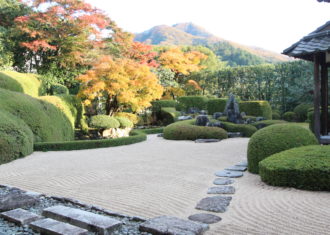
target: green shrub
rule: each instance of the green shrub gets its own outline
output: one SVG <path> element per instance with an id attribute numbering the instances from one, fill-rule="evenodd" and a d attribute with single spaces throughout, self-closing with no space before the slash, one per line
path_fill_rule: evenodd
<path id="1" fill-rule="evenodd" d="M 226 105 L 227 99 L 225 98 L 212 98 L 214 99 L 209 99 L 207 102 L 207 110 L 209 115 L 213 115 L 216 112 L 224 112 L 224 111 Z"/>
<path id="2" fill-rule="evenodd" d="M 166 139 L 175 140 L 186 140 L 207 139 L 224 139 L 228 138 L 227 132 L 221 128 L 215 127 L 205 127 L 192 125 L 194 124 L 196 120 L 192 119 L 171 124 L 164 128 L 164 132 L 163 130 L 165 140 Z"/>
<path id="3" fill-rule="evenodd" d="M 30 128 L 22 120 L 11 114 L 5 111 L 0 111 L 0 164 L 6 163 L 21 157 L 31 154 L 33 151 L 33 134 Z"/>
<path id="4" fill-rule="evenodd" d="M 181 104 L 185 111 L 186 111 L 190 108 L 194 107 L 199 109 L 202 110 L 206 110 L 207 106 L 208 98 L 203 96 L 183 96 L 178 98 L 178 102 Z"/>
<path id="5" fill-rule="evenodd" d="M 256 127 L 257 128 L 261 129 L 268 126 L 276 124 L 284 124 L 288 122 L 281 120 L 263 120 L 261 121 L 260 121 L 250 124 Z"/>
<path id="6" fill-rule="evenodd" d="M 4 110 L 21 119 L 29 126 L 33 133 L 35 142 L 55 141 L 59 141 L 72 140 L 74 137 L 74 131 L 71 124 L 69 120 L 62 111 L 51 104 L 42 100 L 31 97 L 31 96 L 20 93 L 2 89 L 0 87 L 0 110 Z"/>
<path id="7" fill-rule="evenodd" d="M 130 120 L 134 125 L 138 123 L 139 119 L 137 115 L 132 113 L 124 112 L 117 112 L 119 113 L 115 113 L 114 116 L 117 117 L 124 117 Z"/>
<path id="8" fill-rule="evenodd" d="M 180 112 L 176 111 L 176 109 L 175 108 L 167 107 L 162 107 L 161 110 L 160 119 L 163 125 L 168 125 L 175 122 L 180 115 Z"/>
<path id="9" fill-rule="evenodd" d="M 96 116 L 92 116 L 90 120 L 90 127 L 91 127 L 99 129 L 120 128 L 120 123 L 115 117 L 111 117 L 107 115 L 94 115 Z"/>
<path id="10" fill-rule="evenodd" d="M 280 120 L 281 118 L 281 116 L 279 112 L 277 112 L 273 111 L 272 115 L 272 119 L 275 120 Z"/>
<path id="11" fill-rule="evenodd" d="M 135 125 L 127 118 L 123 117 L 115 117 L 116 119 L 120 124 L 119 128 L 131 128 Z"/>
<path id="12" fill-rule="evenodd" d="M 252 116 L 246 115 L 248 116 L 245 116 L 241 119 L 246 120 L 250 119 L 255 122 L 257 117 L 253 116 Z"/>
<path id="13" fill-rule="evenodd" d="M 309 121 L 309 126 L 310 130 L 314 132 L 313 125 L 314 127 L 314 108 L 310 108 L 308 111 L 307 118 L 308 123 Z M 330 127 L 330 118 L 328 118 L 327 122 L 327 126 Z M 328 117 L 330 117 L 330 105 L 328 108 Z M 320 115 L 322 115 L 322 109 L 320 112 Z"/>
<path id="14" fill-rule="evenodd" d="M 34 146 L 34 150 L 37 151 L 53 151 L 74 150 L 101 148 L 119 146 L 123 145 L 127 145 L 136 143 L 141 142 L 146 140 L 146 134 L 141 131 L 132 131 L 129 137 L 124 137 L 112 139 L 89 140 L 65 141 L 67 142 L 54 142 L 36 143 Z"/>
<path id="15" fill-rule="evenodd" d="M 138 130 L 141 131 L 146 134 L 154 134 L 163 133 L 163 129 L 165 128 L 149 128 L 147 129 L 142 129 Z"/>
<path id="16" fill-rule="evenodd" d="M 13 71 L 1 71 L 0 74 L 0 88 L 23 93 L 34 97 L 38 97 L 41 93 L 41 83 L 38 77 L 38 75 L 34 74 L 20 73 Z"/>
<path id="17" fill-rule="evenodd" d="M 294 122 L 297 120 L 297 117 L 295 113 L 290 111 L 289 112 L 285 112 L 283 115 L 283 118 L 285 121 Z"/>
<path id="18" fill-rule="evenodd" d="M 227 121 L 227 116 L 223 116 L 217 119 L 220 121 L 225 122 Z"/>
<path id="19" fill-rule="evenodd" d="M 300 104 L 294 108 L 293 112 L 296 114 L 296 118 L 298 122 L 305 122 L 307 119 L 307 114 L 309 109 L 313 107 L 311 104 L 301 103 L 303 104 Z"/>
<path id="20" fill-rule="evenodd" d="M 244 137 L 251 137 L 257 130 L 257 128 L 256 127 L 249 124 L 237 124 L 229 122 L 222 122 L 223 125 L 224 123 L 224 129 L 229 132 L 240 132 L 242 133 Z"/>
<path id="21" fill-rule="evenodd" d="M 174 100 L 159 100 L 151 102 L 152 104 L 152 111 L 155 112 L 160 112 L 161 110 L 161 108 L 166 107 L 170 107 L 175 108 L 177 104 L 178 103 Z"/>
<path id="22" fill-rule="evenodd" d="M 240 101 L 239 104 L 240 112 L 245 112 L 247 115 L 259 117 L 263 117 L 267 119 L 272 119 L 272 110 L 270 104 L 266 101 Z"/>
<path id="23" fill-rule="evenodd" d="M 51 90 L 51 94 L 54 95 L 68 95 L 69 93 L 69 91 L 67 87 L 63 85 L 59 84 L 52 84 L 50 90 Z"/>
<path id="24" fill-rule="evenodd" d="M 274 154 L 291 148 L 309 145 L 314 145 L 319 143 L 313 133 L 306 129 L 297 125 L 293 124 L 279 124 L 269 126 L 258 131 L 252 136 L 248 144 L 248 150 L 247 154 L 248 162 L 248 170 L 253 173 L 258 173 L 259 169 L 258 165 L 260 161 Z"/>
<path id="25" fill-rule="evenodd" d="M 330 191 L 330 146 L 314 145 L 316 146 L 306 146 L 292 149 L 275 154 L 265 159 L 259 163 L 259 172 L 262 180 L 268 184 L 276 186 L 295 187 L 295 188 L 311 190 L 321 190 Z"/>

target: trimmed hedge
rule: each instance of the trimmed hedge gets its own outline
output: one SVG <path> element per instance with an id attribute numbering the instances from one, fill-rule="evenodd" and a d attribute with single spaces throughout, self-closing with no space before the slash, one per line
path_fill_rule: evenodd
<path id="1" fill-rule="evenodd" d="M 279 112 L 277 112 L 273 111 L 272 114 L 272 119 L 275 120 L 280 120 L 281 118 L 281 116 Z"/>
<path id="2" fill-rule="evenodd" d="M 152 111 L 155 112 L 160 112 L 161 110 L 161 108 L 166 107 L 170 107 L 175 108 L 177 104 L 178 103 L 174 100 L 156 100 L 158 101 L 153 101 L 151 102 L 152 106 Z"/>
<path id="3" fill-rule="evenodd" d="M 293 124 L 279 124 L 269 126 L 258 131 L 252 136 L 248 144 L 248 150 L 247 154 L 248 162 L 248 170 L 253 173 L 259 173 L 259 162 L 268 157 L 274 154 L 291 148 L 309 145 L 314 145 L 319 143 L 313 133 L 306 129 L 300 126 Z"/>
<path id="4" fill-rule="evenodd" d="M 21 157 L 31 154 L 33 151 L 33 134 L 30 128 L 20 119 L 9 113 L 5 111 L 0 111 L 0 164 L 6 163 Z"/>
<path id="5" fill-rule="evenodd" d="M 193 108 L 197 108 L 201 110 L 206 110 L 207 106 L 208 98 L 204 96 L 183 96 L 178 98 L 178 101 L 183 108 L 185 112 L 186 111 L 190 108 L 195 107 Z"/>
<path id="6" fill-rule="evenodd" d="M 226 106 L 227 98 L 215 98 L 213 99 L 209 99 L 207 103 L 207 110 L 209 115 L 213 115 L 216 112 L 224 112 L 225 106 Z"/>
<path id="7" fill-rule="evenodd" d="M 143 129 L 139 129 L 139 131 L 141 131 L 146 134 L 154 134 L 163 133 L 164 128 L 162 127 L 160 128 L 153 128 Z"/>
<path id="8" fill-rule="evenodd" d="M 291 111 L 287 112 L 286 111 L 283 115 L 283 119 L 286 121 L 291 122 L 295 122 L 297 119 L 297 117 L 295 113 Z"/>
<path id="9" fill-rule="evenodd" d="M 229 122 L 222 122 L 220 123 L 224 124 L 224 129 L 229 132 L 239 132 L 243 133 L 243 136 L 246 137 L 251 137 L 257 130 L 257 128 L 256 127 L 249 124 L 237 124 Z"/>
<path id="10" fill-rule="evenodd" d="M 35 142 L 58 141 L 63 141 L 72 140 L 74 137 L 74 130 L 69 120 L 63 112 L 52 104 L 39 99 L 34 98 L 28 95 L 3 89 L 0 88 L 0 110 L 4 110 L 21 119 L 29 126 L 33 133 Z"/>
<path id="11" fill-rule="evenodd" d="M 125 137 L 112 139 L 90 140 L 81 140 L 61 142 L 53 142 L 35 143 L 34 146 L 34 150 L 37 151 L 58 151 L 75 150 L 90 149 L 99 148 L 112 147 L 132 144 L 140 142 L 145 141 L 147 138 L 146 134 L 142 131 L 131 131 L 130 135 L 129 137 Z"/>
<path id="12" fill-rule="evenodd" d="M 175 122 L 177 119 L 181 114 L 178 110 L 177 112 L 176 109 L 171 107 L 163 107 L 162 109 L 161 107 L 160 117 L 161 121 L 163 124 L 164 125 L 168 125 Z"/>
<path id="13" fill-rule="evenodd" d="M 117 112 L 119 113 L 115 113 L 114 116 L 115 117 L 124 117 L 130 120 L 134 125 L 138 123 L 139 119 L 138 115 L 132 113 L 124 112 Z"/>
<path id="14" fill-rule="evenodd" d="M 67 87 L 63 85 L 59 84 L 52 84 L 50 90 L 51 90 L 51 94 L 54 95 L 68 95 L 69 93 L 69 91 Z"/>
<path id="15" fill-rule="evenodd" d="M 90 118 L 90 127 L 96 128 L 99 129 L 119 128 L 120 127 L 120 123 L 115 117 L 111 117 L 107 115 L 95 115 Z"/>
<path id="16" fill-rule="evenodd" d="M 227 132 L 224 129 L 216 127 L 209 127 L 195 126 L 194 124 L 196 120 L 192 118 L 192 120 L 181 121 L 176 123 L 174 123 L 165 127 L 163 133 L 164 133 L 164 137 L 165 139 L 176 140 L 186 140 L 207 139 L 224 139 L 228 138 Z"/>
<path id="17" fill-rule="evenodd" d="M 115 117 L 115 118 L 120 124 L 119 128 L 132 128 L 134 125 L 130 120 L 124 117 Z"/>
<path id="18" fill-rule="evenodd" d="M 308 116 L 307 120 L 309 123 L 309 129 L 313 132 L 314 132 L 314 128 L 313 130 L 314 124 L 314 108 L 310 108 L 308 111 L 307 118 Z M 330 118 L 328 118 L 327 122 L 327 126 L 330 127 Z M 328 117 L 330 117 L 330 105 L 328 108 Z M 320 110 L 320 115 L 322 115 L 322 110 Z"/>
<path id="19" fill-rule="evenodd" d="M 257 128 L 261 129 L 268 126 L 276 124 L 283 124 L 287 123 L 286 121 L 282 120 L 264 120 L 260 121 L 250 124 L 256 127 Z"/>
<path id="20" fill-rule="evenodd" d="M 275 186 L 283 186 L 294 187 L 299 189 L 316 190 L 321 190 L 330 191 L 330 146 L 314 145 L 316 146 L 306 146 L 292 149 L 275 154 L 265 159 L 259 163 L 260 175 L 262 180 L 268 184 Z"/>
<path id="21" fill-rule="evenodd" d="M 307 119 L 307 114 L 309 109 L 314 107 L 312 106 L 314 105 L 303 103 L 295 107 L 293 111 L 296 115 L 296 120 L 299 122 L 305 122 Z"/>
<path id="22" fill-rule="evenodd" d="M 0 88 L 6 89 L 12 91 L 23 93 L 34 97 L 38 97 L 41 93 L 41 86 L 42 84 L 38 77 L 38 75 L 30 73 L 31 74 L 25 73 L 20 73 L 13 71 L 0 71 Z"/>
<path id="23" fill-rule="evenodd" d="M 270 104 L 266 101 L 240 101 L 239 104 L 240 112 L 245 112 L 247 115 L 254 116 L 258 117 L 261 116 L 267 119 L 272 119 L 272 110 Z"/>

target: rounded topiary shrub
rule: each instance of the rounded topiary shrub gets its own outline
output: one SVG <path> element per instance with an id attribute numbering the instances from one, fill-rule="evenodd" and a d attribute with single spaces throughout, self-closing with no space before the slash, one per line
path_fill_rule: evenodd
<path id="1" fill-rule="evenodd" d="M 289 112 L 285 112 L 283 115 L 283 119 L 286 121 L 291 122 L 293 122 L 297 120 L 297 117 L 295 113 L 290 111 Z"/>
<path id="2" fill-rule="evenodd" d="M 118 112 L 117 114 L 116 112 L 114 116 L 117 117 L 124 117 L 130 120 L 134 125 L 138 123 L 139 122 L 139 118 L 138 115 L 132 113 L 124 112 Z"/>
<path id="3" fill-rule="evenodd" d="M 94 128 L 101 129 L 118 128 L 120 127 L 120 123 L 115 117 L 111 117 L 107 115 L 94 115 L 96 116 L 92 116 L 90 120 L 90 126 Z"/>
<path id="4" fill-rule="evenodd" d="M 69 93 L 69 91 L 67 87 L 63 85 L 59 84 L 52 84 L 50 90 L 51 88 L 51 94 L 54 95 L 68 95 Z"/>
<path id="5" fill-rule="evenodd" d="M 250 124 L 256 127 L 257 129 L 261 129 L 268 126 L 276 124 L 283 124 L 287 123 L 286 121 L 282 120 L 262 120 L 264 121 L 260 121 Z"/>
<path id="6" fill-rule="evenodd" d="M 258 131 L 252 136 L 248 144 L 248 150 L 247 154 L 248 162 L 248 170 L 253 173 L 259 173 L 259 162 L 268 157 L 274 154 L 291 148 L 309 145 L 314 145 L 318 143 L 317 139 L 312 132 L 300 126 L 292 124 L 280 124 L 269 126 Z"/>
<path id="7" fill-rule="evenodd" d="M 229 132 L 238 132 L 242 133 L 244 137 L 251 137 L 257 130 L 257 128 L 256 127 L 249 124 L 237 124 L 229 122 L 222 122 L 223 126 L 224 124 L 224 129 Z"/>
<path id="8" fill-rule="evenodd" d="M 123 117 L 115 117 L 116 119 L 120 124 L 119 128 L 131 128 L 135 125 L 127 118 Z"/>
<path id="9" fill-rule="evenodd" d="M 272 119 L 275 120 L 280 120 L 281 118 L 280 112 L 276 111 L 272 111 Z"/>
<path id="10" fill-rule="evenodd" d="M 296 117 L 297 121 L 302 122 L 306 121 L 307 119 L 307 114 L 309 109 L 313 107 L 311 104 L 301 103 L 303 104 L 300 104 L 293 109 L 295 110 L 293 110 L 296 115 Z"/>
<path id="11" fill-rule="evenodd" d="M 189 122 L 184 121 L 176 123 L 174 123 L 164 128 L 164 132 L 163 130 L 165 140 L 166 139 L 175 140 L 186 140 L 207 139 L 224 139 L 228 138 L 227 132 L 223 129 L 218 127 L 208 127 L 196 126 L 192 124 L 196 121 L 194 120 L 189 120 Z"/>
<path id="12" fill-rule="evenodd" d="M 20 119 L 9 113 L 4 111 L 0 111 L 0 164 L 6 163 L 21 157 L 31 154 L 33 151 L 33 134 L 30 128 Z"/>
<path id="13" fill-rule="evenodd" d="M 265 159 L 259 163 L 259 172 L 262 180 L 268 184 L 276 186 L 286 186 L 310 190 L 321 190 L 330 191 L 330 146 L 313 145 L 315 146 L 306 146 L 292 149 L 275 154 Z"/>

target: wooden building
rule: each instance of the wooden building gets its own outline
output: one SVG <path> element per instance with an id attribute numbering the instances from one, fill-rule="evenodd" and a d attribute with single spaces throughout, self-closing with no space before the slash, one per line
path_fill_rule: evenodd
<path id="1" fill-rule="evenodd" d="M 283 51 L 283 54 L 297 58 L 314 62 L 314 130 L 315 136 L 319 139 L 320 143 L 329 144 L 330 142 L 330 127 L 328 124 L 329 119 L 328 112 L 328 107 L 329 103 L 328 98 L 329 97 L 328 90 L 328 68 L 330 65 L 330 21 L 329 21 L 317 29 L 303 38 L 299 41 Z"/>

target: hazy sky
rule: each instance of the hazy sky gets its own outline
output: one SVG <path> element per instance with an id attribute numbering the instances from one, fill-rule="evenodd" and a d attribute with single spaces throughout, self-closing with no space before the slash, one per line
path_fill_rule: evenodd
<path id="1" fill-rule="evenodd" d="M 320 3 L 316 0 L 86 0 L 91 4 L 102 9 L 122 28 L 127 31 L 135 33 L 144 31 L 154 26 L 163 24 L 172 25 L 176 23 L 191 22 L 201 26 L 215 35 L 225 39 L 237 42 L 242 44 L 256 46 L 275 51 L 280 52 L 323 24 L 330 20 L 330 3 Z"/>

